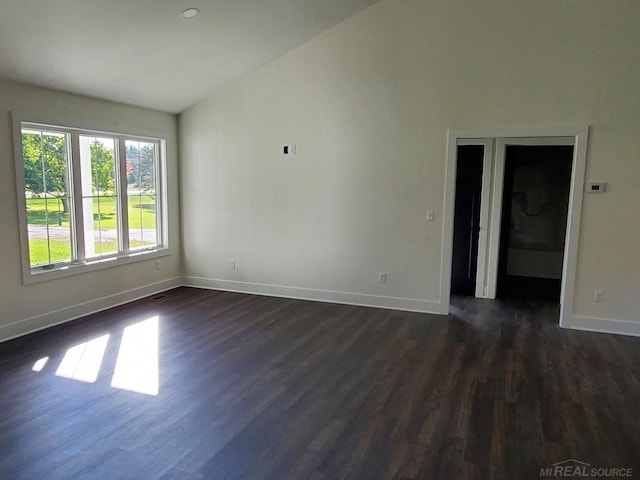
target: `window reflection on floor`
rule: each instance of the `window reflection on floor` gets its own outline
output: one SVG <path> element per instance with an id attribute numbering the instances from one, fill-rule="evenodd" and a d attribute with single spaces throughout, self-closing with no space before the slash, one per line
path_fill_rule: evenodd
<path id="1" fill-rule="evenodd" d="M 157 395 L 159 390 L 158 369 L 158 316 L 149 319 L 130 326 L 124 329 L 121 343 L 111 384 L 112 387 L 150 395 Z"/>
<path id="2" fill-rule="evenodd" d="M 104 354 L 110 335 L 107 334 L 100 337 L 73 347 L 68 349 L 57 370 L 56 375 L 62 377 L 90 383 L 94 383 L 97 378 Z"/>
<path id="3" fill-rule="evenodd" d="M 35 362 L 32 368 L 32 370 L 36 372 L 40 372 L 44 367 L 48 361 L 50 357 L 45 357 L 40 359 Z"/>
<path id="4" fill-rule="evenodd" d="M 158 331 L 159 317 L 155 316 L 146 320 L 130 325 L 124 329 L 111 382 L 111 387 L 115 388 L 150 395 L 158 395 L 159 391 L 158 342 L 159 336 Z M 62 377 L 93 384 L 97 380 L 110 335 L 110 333 L 72 347 L 67 350 L 55 373 L 56 376 Z M 34 363 L 32 370 L 36 372 L 42 371 L 49 361 L 49 357 L 42 357 Z"/>

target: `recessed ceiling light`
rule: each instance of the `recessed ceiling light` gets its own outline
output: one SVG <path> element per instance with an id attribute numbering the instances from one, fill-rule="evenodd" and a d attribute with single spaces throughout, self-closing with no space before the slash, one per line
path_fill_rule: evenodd
<path id="1" fill-rule="evenodd" d="M 198 8 L 188 8 L 184 10 L 183 10 L 181 14 L 182 18 L 186 19 L 190 19 L 194 17 L 200 13 L 198 12 L 200 12 Z"/>

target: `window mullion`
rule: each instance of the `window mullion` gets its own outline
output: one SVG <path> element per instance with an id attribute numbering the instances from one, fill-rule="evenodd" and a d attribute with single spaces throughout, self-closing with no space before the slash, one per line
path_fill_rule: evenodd
<path id="1" fill-rule="evenodd" d="M 124 137 L 118 137 L 116 157 L 117 173 L 116 183 L 119 193 L 118 210 L 119 208 L 118 216 L 119 220 L 118 225 L 121 242 L 120 248 L 123 253 L 127 254 L 130 250 L 130 237 L 128 229 L 129 224 L 128 215 L 128 184 L 126 160 L 126 143 Z"/>
<path id="2" fill-rule="evenodd" d="M 168 244 L 168 202 L 166 188 L 167 183 L 166 174 L 165 158 L 166 152 L 166 141 L 156 141 L 156 146 L 155 150 L 156 160 L 155 170 L 156 174 L 155 188 L 156 198 L 156 206 L 158 213 L 156 214 L 157 222 L 156 229 L 157 227 L 158 244 L 166 247 Z"/>
<path id="3" fill-rule="evenodd" d="M 72 193 L 72 201 L 74 213 L 73 229 L 73 233 L 75 241 L 75 261 L 82 262 L 86 261 L 85 245 L 84 222 L 83 208 L 81 171 L 80 158 L 79 135 L 77 131 L 71 131 L 71 151 Z"/>
<path id="4" fill-rule="evenodd" d="M 160 237 L 160 233 L 162 230 L 161 226 L 163 222 L 162 219 L 163 211 L 160 205 L 159 199 L 161 193 L 158 187 L 160 170 L 159 169 L 159 143 L 154 141 L 154 196 L 156 219 L 156 244 L 160 245 L 164 243 Z"/>

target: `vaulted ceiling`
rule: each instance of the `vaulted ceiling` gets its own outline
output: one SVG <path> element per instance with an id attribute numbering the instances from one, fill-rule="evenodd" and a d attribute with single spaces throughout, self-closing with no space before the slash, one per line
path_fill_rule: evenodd
<path id="1" fill-rule="evenodd" d="M 176 113 L 181 112 L 214 90 L 280 56 L 377 1 L 372 0 L 50 0 L 0 0 L 0 77 L 31 84 Z M 181 17 L 181 11 L 193 6 L 201 12 L 189 21 Z"/>

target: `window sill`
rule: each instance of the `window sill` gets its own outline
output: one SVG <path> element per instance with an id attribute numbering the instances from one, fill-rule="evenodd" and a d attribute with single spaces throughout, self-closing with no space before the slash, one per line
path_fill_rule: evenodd
<path id="1" fill-rule="evenodd" d="M 172 251 L 168 248 L 157 248 L 155 249 L 129 253 L 129 254 L 102 259 L 98 259 L 81 263 L 67 264 L 49 269 L 32 269 L 30 268 L 23 272 L 23 285 L 29 285 L 51 280 L 74 276 L 80 274 L 102 270 L 109 268 L 140 262 L 152 259 L 171 255 Z"/>

